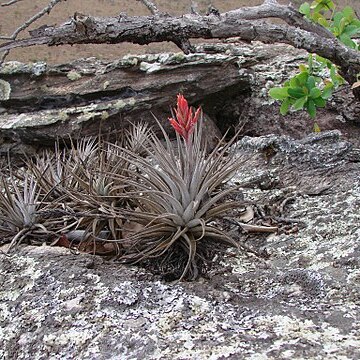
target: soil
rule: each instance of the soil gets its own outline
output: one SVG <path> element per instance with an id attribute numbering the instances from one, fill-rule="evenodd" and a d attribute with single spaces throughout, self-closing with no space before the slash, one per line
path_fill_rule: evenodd
<path id="1" fill-rule="evenodd" d="M 36 46 L 29 48 L 12 50 L 7 59 L 26 62 L 31 61 L 45 61 L 49 63 L 64 63 L 80 58 L 84 58 L 93 56 L 103 59 L 115 59 L 129 53 L 141 54 L 146 53 L 157 53 L 167 51 L 179 51 L 173 44 L 165 43 L 152 44 L 148 46 L 142 46 L 126 43 L 117 45 L 86 45 L 62 46 L 58 48 L 41 46 Z M 149 11 L 141 1 L 129 0 L 68 0 L 60 3 L 54 8 L 52 12 L 30 26 L 29 30 L 37 28 L 42 25 L 59 24 L 63 23 L 76 12 L 101 16 L 115 16 L 121 12 L 125 12 L 129 15 L 148 15 Z M 28 19 L 45 7 L 50 0 L 24 0 L 12 6 L 0 7 L 0 35 L 5 36 L 10 34 Z M 196 0 L 199 13 L 206 13 L 207 9 L 210 4 L 217 8 L 222 12 L 246 6 L 252 6 L 261 4 L 263 0 Z M 191 1 L 180 2 L 176 1 L 156 0 L 155 2 L 160 10 L 176 15 L 179 15 L 190 12 Z M 349 5 L 360 12 L 360 5 L 358 0 L 346 0 L 341 2 L 341 7 Z M 305 1 L 295 0 L 291 2 L 296 6 Z M 290 1 L 281 0 L 280 3 L 286 4 Z M 28 35 L 26 30 L 24 36 Z"/>

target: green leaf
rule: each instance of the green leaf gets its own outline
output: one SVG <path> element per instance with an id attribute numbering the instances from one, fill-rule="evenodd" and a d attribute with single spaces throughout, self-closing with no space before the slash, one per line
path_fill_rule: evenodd
<path id="1" fill-rule="evenodd" d="M 315 87 L 311 89 L 310 92 L 310 98 L 315 99 L 320 97 L 321 95 L 322 94 L 320 89 Z"/>
<path id="2" fill-rule="evenodd" d="M 335 8 L 335 5 L 333 1 L 331 0 L 321 0 L 321 2 L 325 4 L 325 7 L 329 10 L 331 10 Z"/>
<path id="3" fill-rule="evenodd" d="M 313 99 L 314 102 L 317 107 L 321 107 L 322 108 L 326 106 L 326 100 L 324 98 L 320 97 Z"/>
<path id="4" fill-rule="evenodd" d="M 355 16 L 354 9 L 349 6 L 347 6 L 343 8 L 342 11 L 343 16 L 347 18 L 347 19 L 351 21 Z"/>
<path id="5" fill-rule="evenodd" d="M 315 55 L 316 62 L 317 61 L 323 63 L 327 63 L 328 61 L 327 59 L 318 55 Z"/>
<path id="6" fill-rule="evenodd" d="M 334 5 L 333 1 L 329 0 L 316 0 L 311 4 L 311 8 L 312 8 L 314 12 L 326 11 L 334 9 L 335 5 Z"/>
<path id="7" fill-rule="evenodd" d="M 314 118 L 316 115 L 316 107 L 314 102 L 311 98 L 306 104 L 307 111 L 312 118 Z"/>
<path id="8" fill-rule="evenodd" d="M 288 113 L 290 105 L 290 101 L 288 97 L 287 99 L 284 100 L 280 108 L 280 112 L 282 115 L 286 115 Z"/>
<path id="9" fill-rule="evenodd" d="M 321 97 L 326 100 L 331 97 L 333 89 L 333 86 L 325 87 L 322 93 Z"/>
<path id="10" fill-rule="evenodd" d="M 334 66 L 332 66 L 330 70 L 330 77 L 332 82 L 335 88 L 336 87 L 339 85 L 338 75 L 337 74 L 336 67 Z"/>
<path id="11" fill-rule="evenodd" d="M 331 31 L 334 35 L 334 36 L 338 37 L 340 34 L 339 28 L 335 26 L 336 27 L 333 27 L 330 29 Z"/>
<path id="12" fill-rule="evenodd" d="M 341 35 L 343 33 L 347 22 L 345 18 L 342 18 L 339 25 L 339 31 Z"/>
<path id="13" fill-rule="evenodd" d="M 317 21 L 318 23 L 319 24 L 324 27 L 327 28 L 331 27 L 330 26 L 329 22 L 324 18 L 326 17 L 320 16 Z"/>
<path id="14" fill-rule="evenodd" d="M 288 87 L 276 87 L 269 90 L 269 95 L 274 99 L 278 100 L 282 100 L 286 99 L 289 95 L 288 94 Z"/>
<path id="15" fill-rule="evenodd" d="M 299 11 L 300 13 L 305 15 L 308 16 L 310 15 L 310 7 L 309 3 L 306 2 L 304 3 L 299 7 Z"/>
<path id="16" fill-rule="evenodd" d="M 307 102 L 308 98 L 309 97 L 305 96 L 301 98 L 300 98 L 293 104 L 293 108 L 294 110 L 298 110 L 303 109 L 306 102 Z"/>
<path id="17" fill-rule="evenodd" d="M 304 96 L 305 95 L 306 95 L 302 88 L 289 88 L 288 91 L 288 93 L 291 97 L 296 98 L 300 98 Z"/>
<path id="18" fill-rule="evenodd" d="M 360 32 L 360 30 L 359 26 L 353 25 L 349 25 L 345 28 L 344 33 L 344 34 L 349 35 L 347 36 L 351 37 L 355 35 Z"/>
<path id="19" fill-rule="evenodd" d="M 294 88 L 302 86 L 301 85 L 299 81 L 296 76 L 292 78 L 291 78 L 289 82 L 290 87 Z"/>
<path id="20" fill-rule="evenodd" d="M 316 88 L 316 83 L 315 78 L 314 76 L 309 76 L 309 77 L 306 83 L 306 86 L 310 92 L 315 86 Z"/>
<path id="21" fill-rule="evenodd" d="M 351 23 L 351 25 L 357 26 L 359 29 L 360 25 L 360 20 L 358 19 L 354 19 Z"/>
<path id="22" fill-rule="evenodd" d="M 307 68 L 306 65 L 302 64 L 299 65 L 299 70 L 302 72 L 307 72 Z"/>
<path id="23" fill-rule="evenodd" d="M 357 48 L 356 47 L 356 45 L 354 41 L 352 40 L 351 39 L 346 33 L 343 33 L 339 36 L 339 40 L 347 46 L 353 49 Z"/>
<path id="24" fill-rule="evenodd" d="M 305 72 L 302 72 L 298 75 L 296 77 L 299 82 L 300 85 L 298 86 L 302 86 L 305 85 L 306 82 L 309 76 L 309 73 L 307 71 L 303 71 Z"/>
<path id="25" fill-rule="evenodd" d="M 343 14 L 340 12 L 338 12 L 334 15 L 333 20 L 333 26 L 337 28 L 338 30 L 340 27 L 340 23 L 343 17 Z"/>
<path id="26" fill-rule="evenodd" d="M 323 5 L 321 4 L 319 4 L 312 10 L 317 13 L 323 9 Z"/>

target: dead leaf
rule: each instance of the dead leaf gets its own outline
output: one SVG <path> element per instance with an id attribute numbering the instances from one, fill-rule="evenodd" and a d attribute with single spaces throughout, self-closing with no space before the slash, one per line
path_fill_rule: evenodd
<path id="1" fill-rule="evenodd" d="M 239 220 L 240 222 L 247 223 L 254 219 L 254 211 L 252 207 L 251 206 L 247 206 L 244 212 L 240 215 Z"/>
<path id="2" fill-rule="evenodd" d="M 356 82 L 352 84 L 351 89 L 354 89 L 360 86 L 360 81 L 356 81 Z"/>
<path id="3" fill-rule="evenodd" d="M 253 232 L 270 233 L 276 232 L 278 231 L 278 227 L 266 226 L 254 225 L 242 223 L 239 223 L 239 224 L 242 228 L 243 229 L 248 232 Z"/>

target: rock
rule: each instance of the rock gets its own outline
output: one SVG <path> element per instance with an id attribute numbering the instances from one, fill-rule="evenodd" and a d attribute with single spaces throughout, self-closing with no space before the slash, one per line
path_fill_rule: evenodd
<path id="1" fill-rule="evenodd" d="M 202 105 L 205 113 L 225 132 L 231 125 L 222 115 L 226 106 L 239 96 L 247 99 L 253 91 L 260 91 L 264 86 L 260 71 L 265 76 L 270 73 L 279 80 L 284 78 L 287 70 L 295 67 L 290 64 L 295 57 L 297 61 L 305 57 L 305 53 L 280 44 L 270 46 L 258 43 L 252 45 L 226 43 L 198 45 L 196 54 L 171 53 L 139 55 L 129 55 L 117 61 L 103 61 L 93 58 L 78 60 L 68 64 L 52 66 L 42 63 L 23 64 L 18 62 L 9 62 L 2 65 L 0 74 L 4 87 L 3 94 L 0 98 L 0 136 L 8 142 L 24 142 L 30 144 L 51 144 L 59 137 L 66 138 L 70 136 L 76 138 L 98 134 L 100 129 L 103 133 L 116 132 L 128 126 L 129 122 L 142 121 L 155 124 L 153 113 L 165 126 L 170 113 L 169 108 L 175 104 L 177 93 L 183 93 L 192 105 Z M 241 103 L 236 106 L 244 107 Z"/>
<path id="2" fill-rule="evenodd" d="M 243 252 L 234 254 L 233 250 L 222 257 L 217 257 L 207 277 L 191 283 L 169 284 L 142 268 L 128 267 L 94 256 L 83 254 L 74 255 L 67 249 L 45 246 L 39 247 L 23 246 L 12 256 L 0 255 L 0 274 L 2 286 L 0 293 L 0 357 L 6 359 L 45 359 L 66 358 L 89 359 L 308 359 L 355 359 L 360 357 L 359 305 L 360 291 L 360 250 L 358 225 L 360 221 L 360 189 L 359 150 L 343 139 L 339 132 L 326 132 L 295 140 L 285 136 L 270 135 L 257 138 L 245 138 L 237 144 L 238 154 L 246 160 L 232 181 L 244 184 L 241 190 L 245 199 L 254 202 L 259 208 L 271 210 L 274 216 L 281 210 L 291 226 L 281 226 L 278 234 L 245 235 L 235 228 L 233 234 L 255 250 L 265 250 L 269 256 L 264 258 Z M 264 188 L 257 179 L 273 179 Z M 274 147 L 275 152 L 268 152 L 268 147 Z"/>
<path id="3" fill-rule="evenodd" d="M 6 80 L 0 80 L 8 86 L 6 94 L 1 98 L 1 106 L 5 109 L 0 116 L 0 136 L 7 139 L 33 144 L 52 144 L 56 138 L 66 138 L 70 136 L 74 138 L 97 135 L 99 131 L 103 133 L 118 132 L 129 126 L 129 122 L 142 121 L 155 125 L 154 115 L 166 126 L 171 107 L 176 104 L 176 95 L 180 92 L 184 94 L 192 104 L 199 104 L 208 94 L 219 93 L 230 87 L 237 87 L 239 93 L 248 89 L 247 73 L 240 74 L 236 57 L 222 54 L 158 54 L 156 55 L 128 56 L 113 62 L 100 61 L 93 58 L 76 61 L 70 64 L 44 67 L 43 72 L 34 74 L 34 64 L 29 65 L 6 63 L 0 70 L 0 75 Z"/>

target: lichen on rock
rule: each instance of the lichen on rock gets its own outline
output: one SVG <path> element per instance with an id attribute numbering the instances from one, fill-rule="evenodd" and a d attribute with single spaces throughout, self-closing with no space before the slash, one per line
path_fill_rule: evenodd
<path id="1" fill-rule="evenodd" d="M 5 101 L 9 99 L 10 98 L 11 90 L 11 85 L 7 82 L 4 80 L 0 79 L 0 101 Z"/>
<path id="2" fill-rule="evenodd" d="M 195 282 L 172 285 L 142 268 L 126 266 L 94 256 L 85 254 L 74 255 L 68 249 L 46 246 L 38 247 L 24 246 L 10 257 L 0 253 L 0 280 L 3 285 L 0 291 L 0 357 L 7 359 L 77 358 L 82 359 L 215 359 L 355 359 L 360 357 L 360 321 L 359 301 L 360 253 L 358 224 L 360 219 L 360 173 L 356 149 L 343 139 L 341 134 L 332 132 L 308 136 L 299 140 L 274 135 L 255 138 L 245 138 L 238 143 L 238 155 L 247 159 L 235 178 L 236 183 L 243 184 L 241 191 L 244 198 L 260 207 L 274 209 L 286 199 L 291 199 L 284 206 L 286 221 L 293 225 L 276 234 L 248 236 L 246 244 L 254 249 L 265 251 L 269 256 L 265 258 L 244 252 L 230 252 L 214 259 L 214 263 L 207 276 Z M 264 152 L 270 143 L 276 150 L 270 158 Z M 230 230 L 234 236 L 242 237 L 238 226 Z"/>

